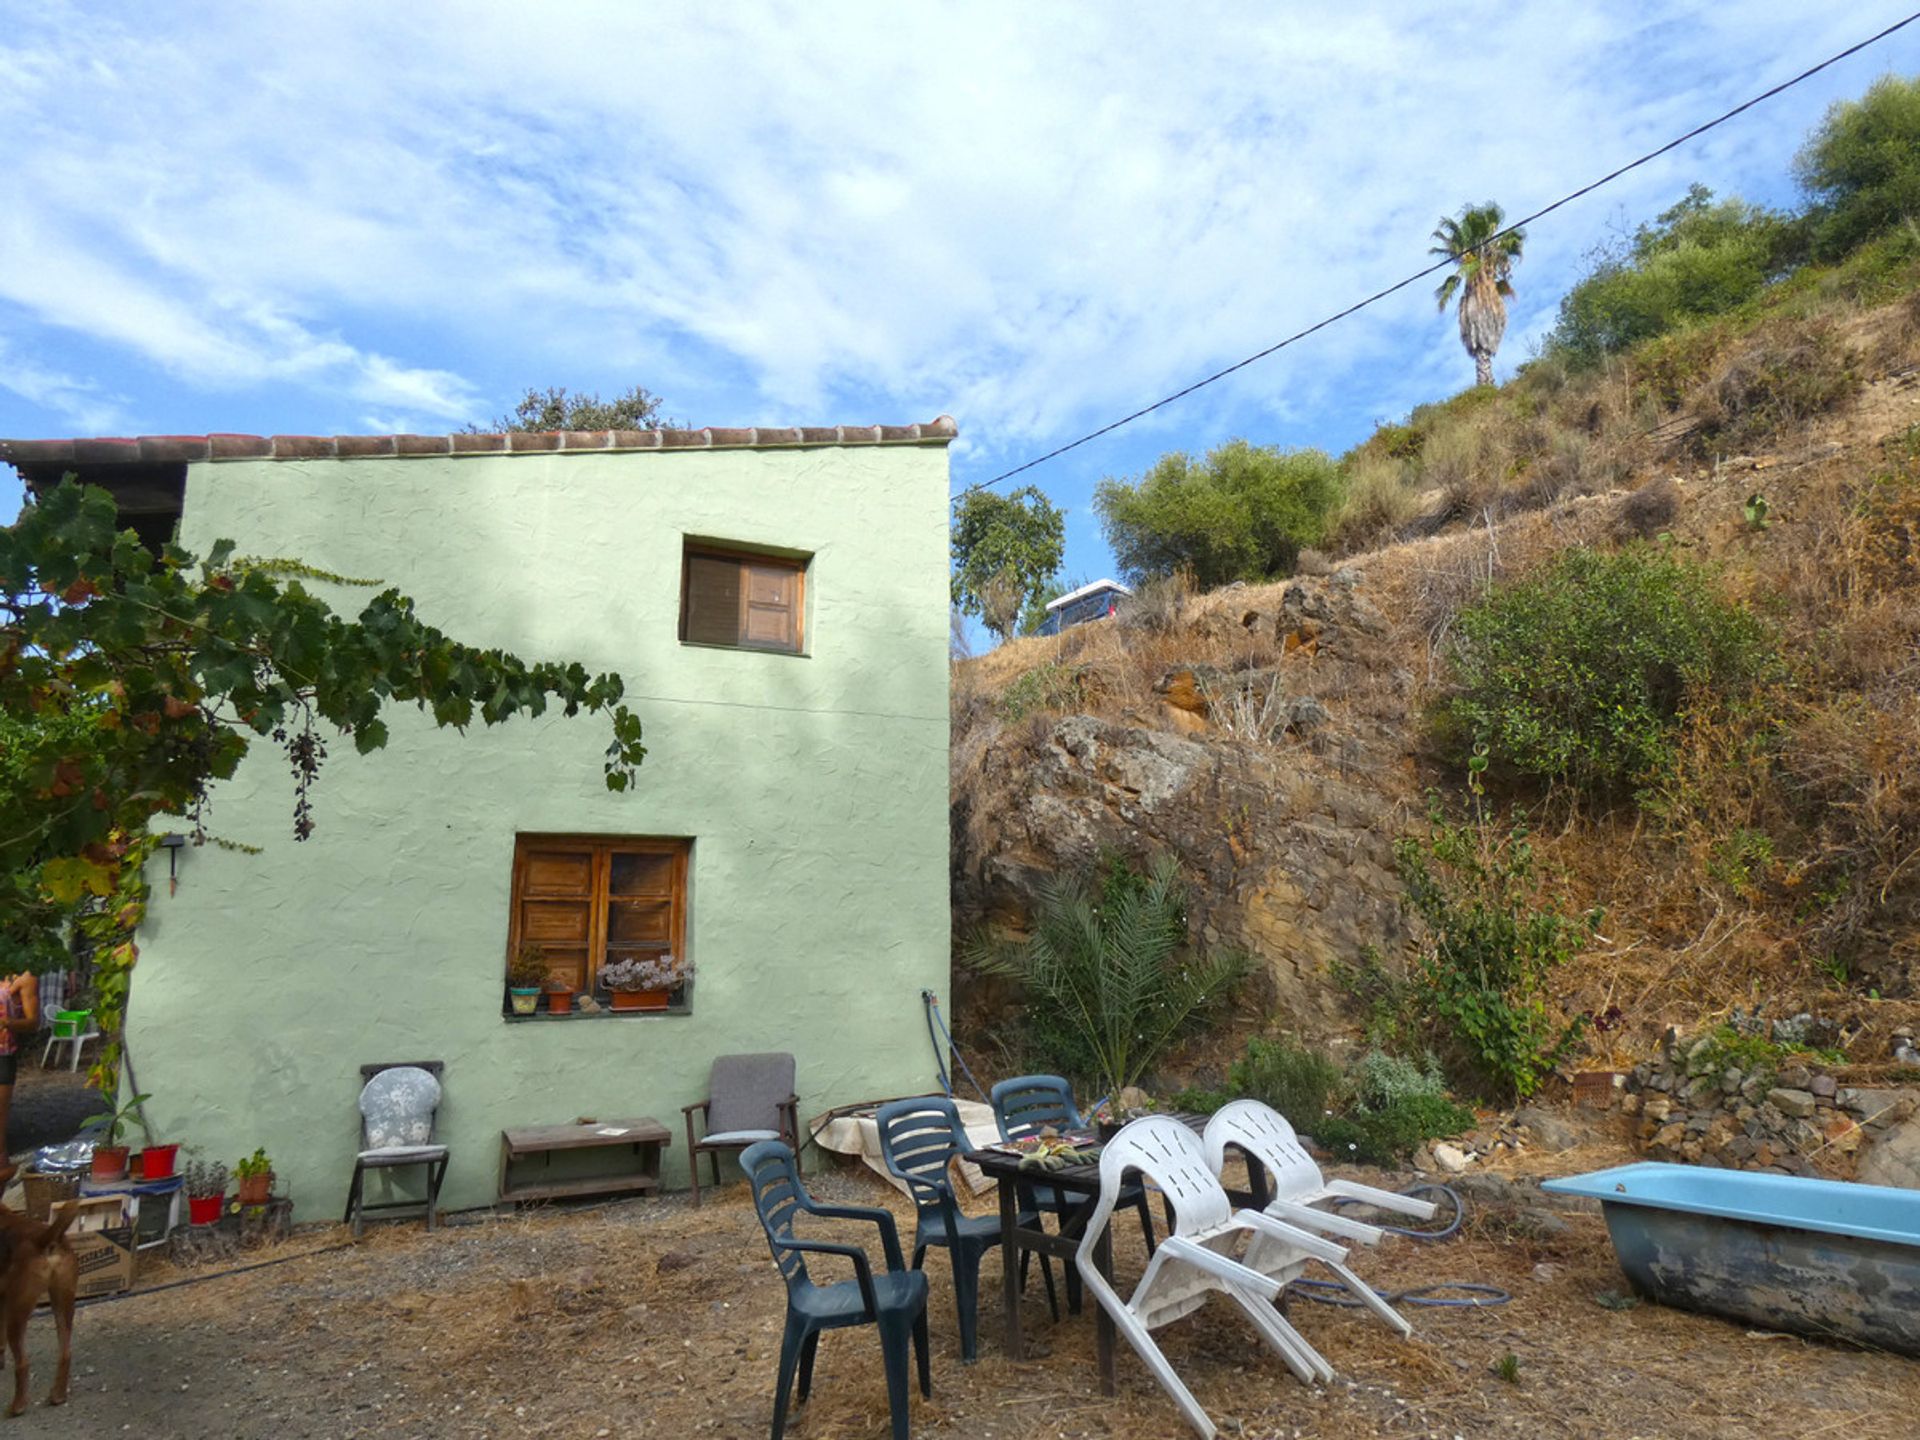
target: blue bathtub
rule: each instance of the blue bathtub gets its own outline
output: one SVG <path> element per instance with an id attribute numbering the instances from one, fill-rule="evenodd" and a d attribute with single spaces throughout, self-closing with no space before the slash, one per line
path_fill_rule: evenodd
<path id="1" fill-rule="evenodd" d="M 1546 1182 L 1544 1190 L 1599 1199 L 1620 1264 L 1637 1292 L 1663 1303 L 1725 1316 L 1763 1327 L 1843 1340 L 1920 1356 L 1920 1191 L 1674 1164 L 1644 1163 Z"/>

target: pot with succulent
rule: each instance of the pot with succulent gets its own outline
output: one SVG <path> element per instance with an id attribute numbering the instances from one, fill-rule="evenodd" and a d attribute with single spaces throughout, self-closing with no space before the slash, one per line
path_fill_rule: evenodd
<path id="1" fill-rule="evenodd" d="M 91 1164 L 91 1179 L 103 1183 L 114 1183 L 127 1178 L 130 1148 L 120 1143 L 122 1129 L 132 1123 L 144 1102 L 151 1098 L 149 1094 L 136 1094 L 122 1105 L 88 1118 L 83 1124 L 89 1126 L 104 1122 L 103 1143 L 96 1144 Z"/>
<path id="2" fill-rule="evenodd" d="M 1136 1119 L 1159 1112 L 1159 1106 L 1148 1093 L 1136 1087 L 1129 1086 L 1116 1090 L 1110 1090 L 1109 1095 L 1098 1102 L 1087 1117 L 1095 1126 L 1098 1138 L 1103 1145 L 1115 1137 L 1125 1125 Z"/>
<path id="3" fill-rule="evenodd" d="M 545 983 L 545 993 L 548 1013 L 554 1015 L 568 1015 L 572 1013 L 575 988 L 564 980 L 549 977 Z"/>
<path id="4" fill-rule="evenodd" d="M 536 944 L 523 944 L 514 954 L 507 967 L 507 985 L 509 990 L 512 1013 L 521 1017 L 536 1014 L 539 999 L 548 977 L 548 964 L 544 951 Z"/>
<path id="5" fill-rule="evenodd" d="M 190 1224 L 197 1226 L 212 1224 L 221 1218 L 229 1176 L 229 1168 L 214 1161 L 188 1161 L 184 1171 L 184 1183 L 187 1194 Z"/>
<path id="6" fill-rule="evenodd" d="M 603 967 L 599 976 L 611 996 L 611 1008 L 615 1011 L 661 1011 L 668 1008 L 674 991 L 683 986 L 692 973 L 691 963 L 664 952 L 657 955 L 628 958 Z"/>
<path id="7" fill-rule="evenodd" d="M 252 1156 L 240 1159 L 233 1168 L 233 1175 L 237 1182 L 236 1197 L 241 1206 L 264 1205 L 270 1200 L 274 1176 L 270 1159 L 263 1148 L 257 1148 Z"/>

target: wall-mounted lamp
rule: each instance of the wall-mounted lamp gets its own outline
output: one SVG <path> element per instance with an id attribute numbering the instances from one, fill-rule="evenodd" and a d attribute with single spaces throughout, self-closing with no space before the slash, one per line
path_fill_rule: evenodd
<path id="1" fill-rule="evenodd" d="M 178 851 L 187 844 L 187 837 L 182 834 L 170 832 L 161 837 L 159 844 L 169 852 L 169 893 L 170 897 L 177 893 L 177 877 L 176 870 Z"/>

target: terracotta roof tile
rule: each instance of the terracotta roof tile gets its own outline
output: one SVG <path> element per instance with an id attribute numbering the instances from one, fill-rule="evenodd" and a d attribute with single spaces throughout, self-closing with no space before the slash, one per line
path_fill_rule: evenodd
<path id="1" fill-rule="evenodd" d="M 758 427 L 490 434 L 349 436 L 213 434 L 0 441 L 0 462 L 24 466 L 180 463 L 242 459 L 347 459 L 394 456 L 432 456 L 661 449 L 779 448 L 800 446 L 946 443 L 957 435 L 956 422 L 945 414 L 928 423 L 902 426 Z"/>

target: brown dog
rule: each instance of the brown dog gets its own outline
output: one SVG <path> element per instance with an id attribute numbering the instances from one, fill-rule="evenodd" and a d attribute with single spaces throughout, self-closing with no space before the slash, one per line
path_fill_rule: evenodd
<path id="1" fill-rule="evenodd" d="M 77 1209 L 72 1205 L 61 1207 L 50 1223 L 37 1222 L 0 1204 L 0 1306 L 4 1307 L 6 1337 L 16 1370 L 13 1400 L 7 1413 L 17 1417 L 27 1409 L 28 1368 L 25 1350 L 25 1330 L 42 1294 L 48 1295 L 58 1331 L 59 1353 L 55 1379 L 47 1401 L 51 1405 L 64 1404 L 68 1397 L 73 1323 L 78 1271 L 77 1254 L 64 1237 Z M 16 1167 L 0 1165 L 0 1189 L 10 1180 Z"/>

